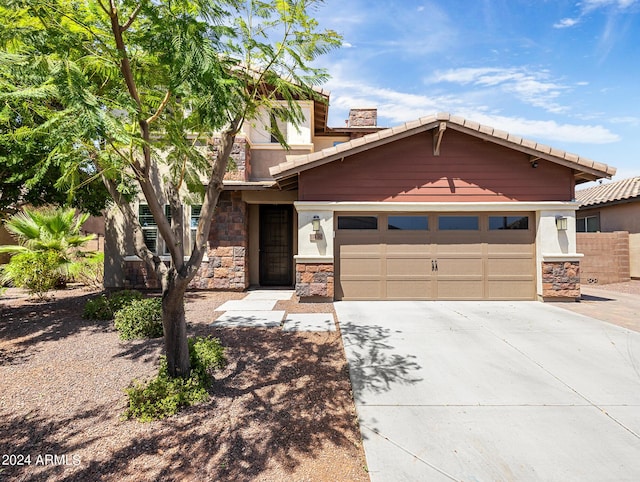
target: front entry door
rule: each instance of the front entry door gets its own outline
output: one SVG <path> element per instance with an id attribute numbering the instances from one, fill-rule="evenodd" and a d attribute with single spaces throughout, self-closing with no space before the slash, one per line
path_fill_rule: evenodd
<path id="1" fill-rule="evenodd" d="M 261 286 L 291 286 L 293 282 L 293 228 L 292 224 L 293 212 L 291 205 L 260 205 L 260 254 L 259 258 L 260 268 L 259 276 Z"/>

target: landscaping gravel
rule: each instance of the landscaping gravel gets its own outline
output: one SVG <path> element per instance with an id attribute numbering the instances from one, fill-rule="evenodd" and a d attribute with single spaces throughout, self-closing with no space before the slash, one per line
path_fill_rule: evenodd
<path id="1" fill-rule="evenodd" d="M 304 333 L 285 332 L 278 328 L 211 328 L 216 308 L 225 301 L 244 298 L 244 293 L 193 292 L 187 295 L 187 314 L 190 335 L 212 335 L 221 338 L 229 361 L 227 368 L 217 373 L 210 400 L 165 420 L 145 424 L 120 419 L 127 403 L 123 390 L 134 379 L 144 380 L 155 376 L 162 349 L 161 339 L 120 342 L 111 322 L 91 321 L 80 318 L 85 301 L 97 294 L 74 289 L 56 292 L 54 301 L 41 302 L 29 301 L 17 290 L 8 290 L 0 297 L 0 480 L 35 481 L 212 481 L 217 480 L 298 481 L 369 481 L 339 332 Z M 332 304 L 304 305 L 291 301 L 279 302 L 278 308 L 308 312 L 333 310 Z"/>

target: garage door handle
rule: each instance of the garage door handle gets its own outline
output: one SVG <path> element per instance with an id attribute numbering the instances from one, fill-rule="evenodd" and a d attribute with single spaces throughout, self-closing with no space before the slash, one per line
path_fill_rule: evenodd
<path id="1" fill-rule="evenodd" d="M 437 260 L 432 260 L 432 271 L 438 271 L 438 264 Z"/>
<path id="2" fill-rule="evenodd" d="M 437 273 L 438 269 L 438 262 L 439 261 L 435 260 L 435 270 Z"/>

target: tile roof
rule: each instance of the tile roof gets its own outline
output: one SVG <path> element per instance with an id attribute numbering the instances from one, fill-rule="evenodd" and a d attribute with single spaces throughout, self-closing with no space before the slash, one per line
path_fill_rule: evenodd
<path id="1" fill-rule="evenodd" d="M 604 177 L 610 178 L 617 170 L 613 167 L 529 140 L 520 137 L 488 126 L 446 113 L 440 113 L 408 122 L 399 126 L 383 130 L 306 155 L 288 157 L 287 161 L 270 168 L 270 174 L 277 180 L 284 179 L 300 172 L 383 144 L 438 127 L 443 123 L 450 128 L 486 139 L 491 141 L 529 154 L 533 156 L 545 159 L 573 168 L 587 176 L 587 180 L 592 180 Z"/>
<path id="2" fill-rule="evenodd" d="M 581 190 L 576 191 L 576 199 L 583 206 L 590 206 L 616 202 L 620 201 L 629 200 L 640 197 L 640 176 L 608 183 Z"/>

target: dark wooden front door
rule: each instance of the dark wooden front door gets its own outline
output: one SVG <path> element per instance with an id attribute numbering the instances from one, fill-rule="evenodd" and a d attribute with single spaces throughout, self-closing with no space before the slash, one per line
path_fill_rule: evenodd
<path id="1" fill-rule="evenodd" d="M 260 205 L 260 284 L 264 286 L 291 286 L 293 282 L 293 251 L 292 246 L 293 234 L 292 217 L 293 211 L 291 205 Z"/>

